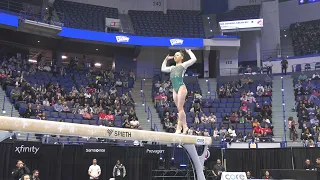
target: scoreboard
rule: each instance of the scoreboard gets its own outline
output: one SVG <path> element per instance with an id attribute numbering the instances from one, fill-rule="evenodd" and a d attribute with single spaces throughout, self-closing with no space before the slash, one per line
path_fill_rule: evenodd
<path id="1" fill-rule="evenodd" d="M 304 4 L 308 4 L 311 3 L 320 2 L 320 0 L 298 0 L 300 5 Z"/>

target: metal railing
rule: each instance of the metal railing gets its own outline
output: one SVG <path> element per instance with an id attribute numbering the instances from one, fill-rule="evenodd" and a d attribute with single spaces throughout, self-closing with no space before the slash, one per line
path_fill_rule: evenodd
<path id="1" fill-rule="evenodd" d="M 291 68 L 292 68 L 292 72 L 307 71 L 319 70 L 320 68 L 320 63 L 319 61 L 317 62 L 305 63 L 297 64 L 293 64 Z M 319 58 L 320 60 L 320 57 Z"/>
<path id="2" fill-rule="evenodd" d="M 152 113 L 149 106 L 148 106 L 147 110 L 148 116 L 148 121 L 150 121 L 150 127 L 152 130 L 153 126 L 153 122 Z"/>
<path id="3" fill-rule="evenodd" d="M 284 129 L 284 142 L 286 147 L 287 139 L 286 135 L 287 131 L 287 127 L 286 129 L 287 125 L 287 122 L 285 114 L 286 110 L 285 112 L 285 107 L 284 92 L 284 80 L 282 76 L 281 79 L 281 85 L 282 101 L 282 105 L 283 117 L 283 121 L 284 125 L 283 123 Z"/>
<path id="4" fill-rule="evenodd" d="M 216 97 L 216 91 L 214 91 L 211 89 L 211 85 L 209 80 L 207 79 L 206 78 L 208 92 L 206 94 L 206 99 L 215 99 Z"/>

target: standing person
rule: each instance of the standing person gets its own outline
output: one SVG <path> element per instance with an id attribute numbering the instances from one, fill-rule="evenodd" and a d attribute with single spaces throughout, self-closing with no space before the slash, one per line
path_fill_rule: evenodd
<path id="1" fill-rule="evenodd" d="M 40 180 L 39 175 L 39 170 L 35 169 L 34 171 L 33 169 L 31 180 Z"/>
<path id="2" fill-rule="evenodd" d="M 172 83 L 173 89 L 173 97 L 176 107 L 177 105 L 178 111 L 178 121 L 176 131 L 176 133 L 181 133 L 183 130 L 183 134 L 187 134 L 188 128 L 186 121 L 186 115 L 184 109 L 184 105 L 187 94 L 187 89 L 183 81 L 183 78 L 187 68 L 194 64 L 195 63 L 197 59 L 193 52 L 192 53 L 191 49 L 186 49 L 185 52 L 190 56 L 190 60 L 183 62 L 184 56 L 185 55 L 184 51 L 182 51 L 176 52 L 174 56 L 170 56 L 168 55 L 164 60 L 162 64 L 161 71 L 163 72 L 170 73 L 170 79 Z M 173 58 L 176 64 L 177 65 L 168 67 L 167 64 L 168 60 L 172 60 Z"/>
<path id="3" fill-rule="evenodd" d="M 30 174 L 30 171 L 28 167 L 26 167 L 22 160 L 18 160 L 16 164 L 16 168 L 12 171 L 12 174 L 13 180 L 19 180 L 22 176 L 26 174 Z"/>
<path id="4" fill-rule="evenodd" d="M 94 163 L 89 167 L 88 172 L 89 177 L 91 177 L 88 179 L 99 179 L 99 177 L 101 174 L 101 169 L 99 165 L 97 165 L 97 160 L 95 159 L 94 158 L 92 163 Z"/>
<path id="5" fill-rule="evenodd" d="M 267 70 L 267 74 L 272 74 L 272 67 L 273 65 L 271 61 L 271 57 L 270 56 L 265 64 Z"/>
<path id="6" fill-rule="evenodd" d="M 319 173 L 320 171 L 320 158 L 317 158 L 316 160 L 315 171 L 316 169 Z"/>
<path id="7" fill-rule="evenodd" d="M 287 74 L 288 62 L 285 58 L 281 61 L 281 66 L 282 74 L 286 75 Z"/>
<path id="8" fill-rule="evenodd" d="M 220 180 L 221 178 L 222 172 L 226 171 L 225 170 L 225 168 L 223 167 L 220 159 L 217 159 L 217 163 L 218 164 L 214 165 L 212 172 L 215 178 L 215 180 Z"/>
<path id="9" fill-rule="evenodd" d="M 117 160 L 117 162 L 113 169 L 113 176 L 115 179 L 116 180 L 122 180 L 126 175 L 126 171 L 125 166 L 120 163 L 120 160 Z"/>

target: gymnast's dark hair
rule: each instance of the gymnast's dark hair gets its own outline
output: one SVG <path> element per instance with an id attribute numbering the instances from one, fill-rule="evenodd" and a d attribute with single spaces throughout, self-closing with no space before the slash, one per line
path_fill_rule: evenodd
<path id="1" fill-rule="evenodd" d="M 183 58 L 186 52 L 185 50 L 181 50 L 179 51 L 181 55 L 182 57 L 183 55 Z"/>

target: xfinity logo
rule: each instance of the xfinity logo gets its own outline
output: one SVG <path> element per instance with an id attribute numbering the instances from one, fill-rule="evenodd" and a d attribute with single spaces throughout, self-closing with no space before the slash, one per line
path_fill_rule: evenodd
<path id="1" fill-rule="evenodd" d="M 151 154 L 164 154 L 165 150 L 152 150 L 148 149 L 147 148 L 146 153 Z"/>
<path id="2" fill-rule="evenodd" d="M 126 36 L 116 36 L 116 39 L 118 43 L 123 42 L 129 42 L 130 38 Z"/>
<path id="3" fill-rule="evenodd" d="M 30 153 L 37 154 L 38 150 L 39 152 L 40 147 L 30 146 L 31 147 L 26 146 L 26 148 L 24 145 L 20 145 L 22 146 L 15 147 L 15 152 L 20 153 L 18 154 L 25 153 Z"/>
<path id="4" fill-rule="evenodd" d="M 172 46 L 178 45 L 182 45 L 183 44 L 183 40 L 181 39 L 171 39 L 170 42 Z"/>
<path id="5" fill-rule="evenodd" d="M 85 151 L 88 153 L 104 153 L 107 151 L 104 149 L 86 149 Z"/>

